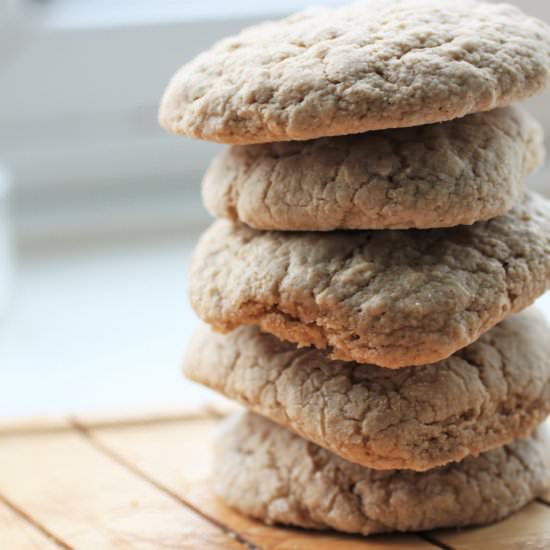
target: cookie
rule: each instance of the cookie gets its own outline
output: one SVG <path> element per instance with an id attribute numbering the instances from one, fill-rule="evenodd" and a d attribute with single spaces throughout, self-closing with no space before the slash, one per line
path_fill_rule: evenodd
<path id="1" fill-rule="evenodd" d="M 462 0 L 374 0 L 337 8 L 313 8 L 277 22 L 269 22 L 246 29 L 238 35 L 224 39 L 179 69 L 167 87 L 161 102 L 159 120 L 163 127 L 175 133 L 218 142 L 246 144 L 308 139 L 439 122 L 503 106 L 541 92 L 550 82 L 550 28 L 539 20 L 529 17 L 513 6 Z"/>
<path id="2" fill-rule="evenodd" d="M 528 310 L 512 317 L 485 333 L 479 340 L 445 360 L 431 365 L 391 370 L 369 365 L 331 361 L 324 352 L 311 348 L 299 349 L 253 327 L 242 327 L 227 335 L 218 335 L 203 325 L 192 338 L 184 364 L 184 371 L 188 378 L 214 389 L 349 461 L 375 469 L 407 469 L 423 471 L 504 445 L 531 432 L 550 412 L 550 327 L 536 310 Z"/>
<path id="3" fill-rule="evenodd" d="M 228 504 L 244 514 L 258 519 L 268 524 L 283 524 L 318 529 L 335 529 L 343 532 L 367 534 L 395 531 L 413 531 L 488 523 L 504 518 L 544 492 L 550 481 L 548 458 L 550 452 L 548 432 L 543 428 L 528 438 L 462 461 L 421 473 L 404 470 L 378 471 L 353 464 L 261 417 L 249 413 L 232 419 L 218 441 L 215 457 L 214 480 L 216 491 Z"/>
<path id="4" fill-rule="evenodd" d="M 252 227 L 264 230 L 400 229 L 448 227 L 492 218 L 505 213 L 520 199 L 524 189 L 523 178 L 539 166 L 544 158 L 543 134 L 540 125 L 527 113 L 515 108 L 503 108 L 454 120 L 446 123 L 313 140 L 230 147 L 213 161 L 203 181 L 203 196 L 206 207 L 215 216 L 243 222 Z"/>
<path id="5" fill-rule="evenodd" d="M 508 316 L 526 307 L 550 286 L 550 202 L 533 193 L 527 193 L 523 202 L 504 216 L 467 226 L 438 230 L 309 232 L 262 232 L 223 220 L 216 221 L 201 238 L 192 259 L 188 279 L 188 290 L 191 304 L 200 317 L 219 331 L 227 332 L 246 324 L 256 325 L 284 340 L 330 350 L 332 358 L 374 364 L 391 368 L 425 364 L 441 360 L 477 339 L 481 334 Z"/>

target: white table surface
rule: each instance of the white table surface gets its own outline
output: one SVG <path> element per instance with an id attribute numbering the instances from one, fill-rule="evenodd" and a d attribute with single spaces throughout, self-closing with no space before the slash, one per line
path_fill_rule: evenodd
<path id="1" fill-rule="evenodd" d="M 2 419 L 35 416 L 54 416 L 74 413 L 89 414 L 109 412 L 126 414 L 199 405 L 217 400 L 215 393 L 183 379 L 180 367 L 185 347 L 198 321 L 187 303 L 185 288 L 185 273 L 196 236 L 191 234 L 188 238 L 131 244 L 126 243 L 89 246 L 79 252 L 72 249 L 27 254 L 19 259 L 17 286 L 10 314 L 0 325 L 0 415 Z M 538 302 L 550 320 L 550 292 Z"/>

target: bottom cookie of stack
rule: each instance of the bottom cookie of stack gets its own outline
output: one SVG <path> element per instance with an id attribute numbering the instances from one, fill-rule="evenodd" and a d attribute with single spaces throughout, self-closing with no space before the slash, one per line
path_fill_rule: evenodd
<path id="1" fill-rule="evenodd" d="M 539 427 L 532 435 L 491 451 L 424 472 L 404 470 L 375 470 L 354 464 L 262 417 L 249 412 L 235 416 L 229 420 L 217 443 L 214 481 L 217 493 L 232 507 L 244 514 L 270 524 L 282 524 L 319 529 L 335 529 L 343 532 L 369 534 L 396 531 L 414 531 L 445 527 L 485 524 L 504 518 L 544 492 L 550 483 L 548 458 L 550 454 L 550 435 L 546 426 Z"/>

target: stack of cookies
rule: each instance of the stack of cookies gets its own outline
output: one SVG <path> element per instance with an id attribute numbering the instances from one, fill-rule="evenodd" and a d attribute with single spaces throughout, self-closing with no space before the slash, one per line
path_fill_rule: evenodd
<path id="1" fill-rule="evenodd" d="M 550 202 L 524 189 L 524 178 L 543 162 L 542 128 L 531 116 L 511 103 L 543 91 L 550 83 L 550 28 L 511 6 L 470 1 L 377 0 L 336 9 L 312 9 L 281 21 L 262 24 L 222 41 L 177 71 L 161 103 L 160 124 L 177 133 L 232 145 L 211 164 L 202 186 L 206 206 L 218 219 L 198 243 L 189 274 L 189 294 L 194 309 L 206 323 L 194 337 L 186 359 L 186 375 L 245 405 L 250 411 L 232 420 L 220 438 L 214 477 L 217 490 L 229 505 L 261 521 L 366 534 L 485 523 L 507 516 L 544 491 L 550 480 L 548 441 L 540 424 L 550 412 L 550 331 L 539 312 L 525 308 L 550 287 Z"/>

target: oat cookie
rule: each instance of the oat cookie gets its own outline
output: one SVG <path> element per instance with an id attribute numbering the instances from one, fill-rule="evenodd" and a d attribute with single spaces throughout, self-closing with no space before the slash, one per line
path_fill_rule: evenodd
<path id="1" fill-rule="evenodd" d="M 278 523 L 317 529 L 335 529 L 343 532 L 367 534 L 394 531 L 413 531 L 488 523 L 503 518 L 522 507 L 543 492 L 549 481 L 548 459 L 550 452 L 547 429 L 542 428 L 530 437 L 480 455 L 422 473 L 403 470 L 377 471 L 353 464 L 261 417 L 249 413 L 231 420 L 218 442 L 214 478 L 216 490 L 227 503 L 241 512 L 270 524 Z"/>
<path id="2" fill-rule="evenodd" d="M 506 105 L 541 92 L 550 82 L 550 28 L 539 20 L 527 16 L 517 8 L 507 4 L 494 4 L 463 0 L 373 0 L 337 8 L 313 8 L 277 22 L 269 22 L 246 29 L 241 34 L 224 39 L 180 69 L 171 80 L 161 102 L 159 120 L 163 127 L 176 133 L 219 142 L 243 144 L 306 139 L 439 122 Z"/>
<path id="3" fill-rule="evenodd" d="M 245 324 L 257 325 L 282 339 L 330 350 L 332 358 L 374 364 L 391 368 L 425 364 L 443 359 L 472 342 L 511 313 L 523 309 L 550 287 L 550 202 L 533 193 L 528 193 L 523 202 L 504 216 L 472 225 L 439 230 L 308 232 L 262 232 L 223 220 L 215 222 L 200 240 L 192 259 L 188 280 L 189 297 L 195 312 L 218 331 L 227 332 Z"/>
<path id="4" fill-rule="evenodd" d="M 374 366 L 330 360 L 324 352 L 310 348 L 297 349 L 295 345 L 260 332 L 257 327 L 242 327 L 227 335 L 215 334 L 204 324 L 195 334 L 188 349 L 184 369 L 188 378 L 214 389 L 349 461 L 371 468 L 425 470 L 506 444 L 531 432 L 550 412 L 550 327 L 534 308 L 513 316 L 484 334 L 479 340 L 445 360 L 431 365 L 391 370 Z"/>
<path id="5" fill-rule="evenodd" d="M 544 157 L 543 134 L 540 125 L 524 111 L 510 107 L 472 115 L 445 123 L 307 141 L 238 146 L 229 147 L 213 161 L 203 181 L 203 196 L 206 207 L 214 216 L 241 221 L 254 228 L 268 230 L 400 229 L 445 227 L 471 223 L 504 214 L 520 199 L 524 188 L 524 178 L 541 164 Z"/>

